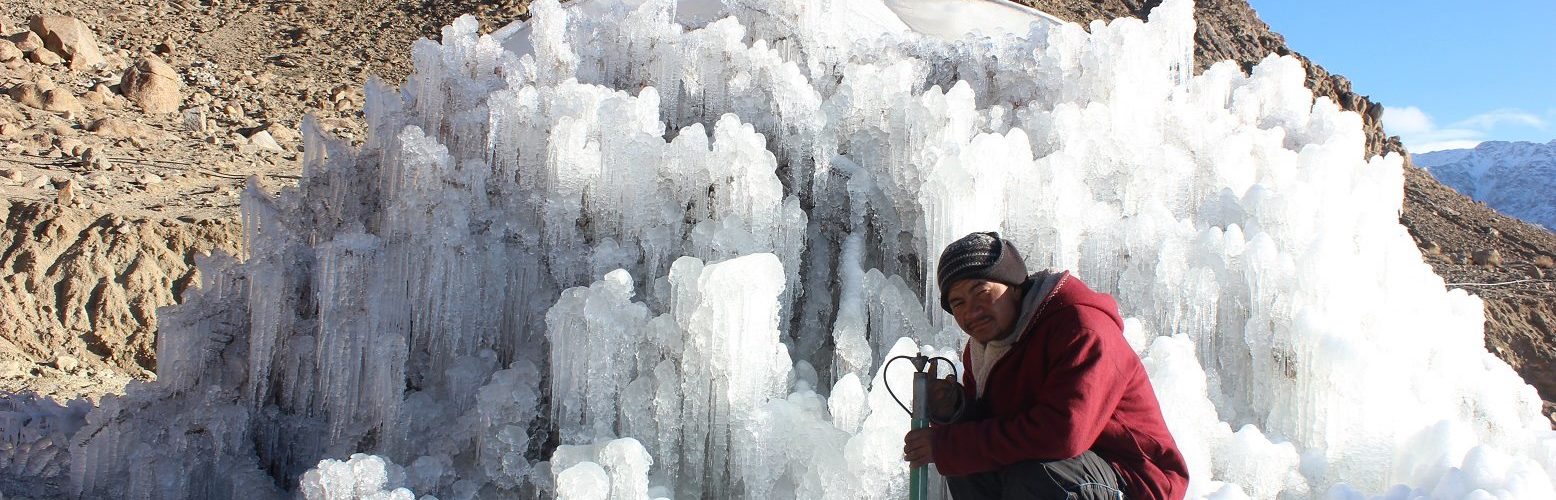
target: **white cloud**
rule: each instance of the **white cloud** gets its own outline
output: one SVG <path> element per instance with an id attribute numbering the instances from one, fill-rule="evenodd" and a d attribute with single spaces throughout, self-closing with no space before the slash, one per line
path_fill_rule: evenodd
<path id="1" fill-rule="evenodd" d="M 1536 114 L 1516 109 L 1500 109 L 1478 114 L 1440 128 L 1428 113 L 1415 106 L 1385 107 L 1383 122 L 1387 133 L 1399 136 L 1407 148 L 1413 153 L 1422 153 L 1447 149 L 1473 148 L 1499 129 L 1515 128 L 1545 130 L 1556 117 L 1556 109 L 1548 113 L 1553 119 L 1544 118 Z"/>
<path id="2" fill-rule="evenodd" d="M 1474 148 L 1480 144 L 1483 140 L 1446 140 L 1442 141 L 1425 142 L 1418 144 L 1413 143 L 1407 144 L 1407 149 L 1412 153 L 1427 153 L 1436 151 L 1456 149 L 1470 149 Z"/>
<path id="3" fill-rule="evenodd" d="M 1383 122 L 1387 130 L 1397 135 L 1408 134 L 1431 131 L 1434 127 L 1431 117 L 1419 108 L 1412 106 L 1401 107 L 1403 108 L 1389 107 L 1384 108 Z"/>
<path id="4" fill-rule="evenodd" d="M 1547 124 L 1545 120 L 1535 114 L 1515 109 L 1500 109 L 1476 115 L 1459 122 L 1455 125 L 1464 126 L 1471 126 L 1483 129 L 1491 129 L 1502 123 L 1508 123 L 1519 124 L 1533 128 L 1542 129 L 1546 128 Z"/>

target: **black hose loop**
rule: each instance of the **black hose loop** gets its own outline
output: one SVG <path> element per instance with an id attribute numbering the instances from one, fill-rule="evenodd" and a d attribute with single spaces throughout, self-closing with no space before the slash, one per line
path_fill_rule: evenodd
<path id="1" fill-rule="evenodd" d="M 882 369 L 882 382 L 892 399 L 911 417 L 913 412 L 895 394 L 889 384 L 889 368 L 893 362 L 901 359 L 914 360 L 914 356 L 899 355 L 888 360 Z M 932 410 L 928 418 L 932 423 L 944 425 L 955 422 L 960 419 L 967 405 L 965 395 L 961 391 L 957 391 L 957 402 L 955 411 L 950 419 L 943 421 L 935 419 Z M 926 366 L 935 366 L 938 362 L 943 362 L 950 367 L 950 372 L 958 381 L 961 377 L 957 372 L 955 363 L 948 358 L 938 356 L 928 359 Z"/>
<path id="2" fill-rule="evenodd" d="M 900 359 L 906 359 L 911 362 L 913 357 L 904 355 L 900 355 L 890 359 L 883 367 L 881 376 L 882 382 L 889 394 L 905 412 L 907 412 L 911 419 L 912 412 L 895 394 L 891 388 L 889 382 L 889 368 L 892 363 Z"/>

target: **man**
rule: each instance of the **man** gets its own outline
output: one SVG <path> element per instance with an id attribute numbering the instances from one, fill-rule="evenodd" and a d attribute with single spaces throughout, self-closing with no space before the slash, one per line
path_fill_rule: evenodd
<path id="1" fill-rule="evenodd" d="M 967 403 L 955 422 L 912 431 L 905 437 L 905 457 L 913 467 L 935 462 L 956 499 L 1083 498 L 1178 499 L 1185 495 L 1188 468 L 1165 424 L 1156 397 L 1139 359 L 1122 336 L 1122 321 L 1113 298 L 1091 290 L 1068 272 L 1040 272 L 1029 276 L 1017 250 L 996 233 L 972 233 L 948 246 L 940 257 L 937 275 L 941 305 L 970 338 L 963 352 L 963 385 L 958 392 L 951 376 L 932 387 L 931 406 L 942 422 L 955 413 L 958 396 Z"/>

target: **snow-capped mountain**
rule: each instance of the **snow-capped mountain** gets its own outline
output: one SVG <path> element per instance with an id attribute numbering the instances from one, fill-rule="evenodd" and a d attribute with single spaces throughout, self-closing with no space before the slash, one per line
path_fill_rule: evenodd
<path id="1" fill-rule="evenodd" d="M 1413 163 L 1427 170 L 1442 183 L 1501 212 L 1556 231 L 1556 139 L 1548 143 L 1487 141 L 1472 149 L 1447 150 L 1413 155 Z"/>

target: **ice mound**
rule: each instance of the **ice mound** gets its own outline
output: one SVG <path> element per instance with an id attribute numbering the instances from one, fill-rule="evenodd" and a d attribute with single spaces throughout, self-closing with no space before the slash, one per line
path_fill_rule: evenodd
<path id="1" fill-rule="evenodd" d="M 368 141 L 356 148 L 307 125 L 302 183 L 274 198 L 254 187 L 244 196 L 246 254 L 202 262 L 203 287 L 162 314 L 158 382 L 134 385 L 87 416 L 69 451 L 73 493 L 85 497 L 184 498 L 350 497 L 439 498 L 902 498 L 908 481 L 899 446 L 910 423 L 884 387 L 908 388 L 908 369 L 883 372 L 886 358 L 919 350 L 954 357 L 963 338 L 939 311 L 931 277 L 941 247 L 970 230 L 999 230 L 1018 243 L 1032 266 L 1064 267 L 1117 298 L 1192 470 L 1191 496 L 1279 498 L 1387 496 L 1551 498 L 1556 444 L 1533 390 L 1483 347 L 1480 300 L 1442 287 L 1397 221 L 1404 183 L 1398 156 L 1363 159 L 1361 119 L 1306 91 L 1302 66 L 1294 59 L 1269 57 L 1248 75 L 1226 62 L 1191 77 L 1192 2 L 1167 0 L 1144 22 L 1130 18 L 1083 27 L 1035 18 L 1025 33 L 947 39 L 923 34 L 880 0 L 579 1 L 565 8 L 547 0 L 532 4 L 533 19 L 483 36 L 469 17 L 413 47 L 416 73 L 398 89 L 375 81 L 367 87 Z"/>

